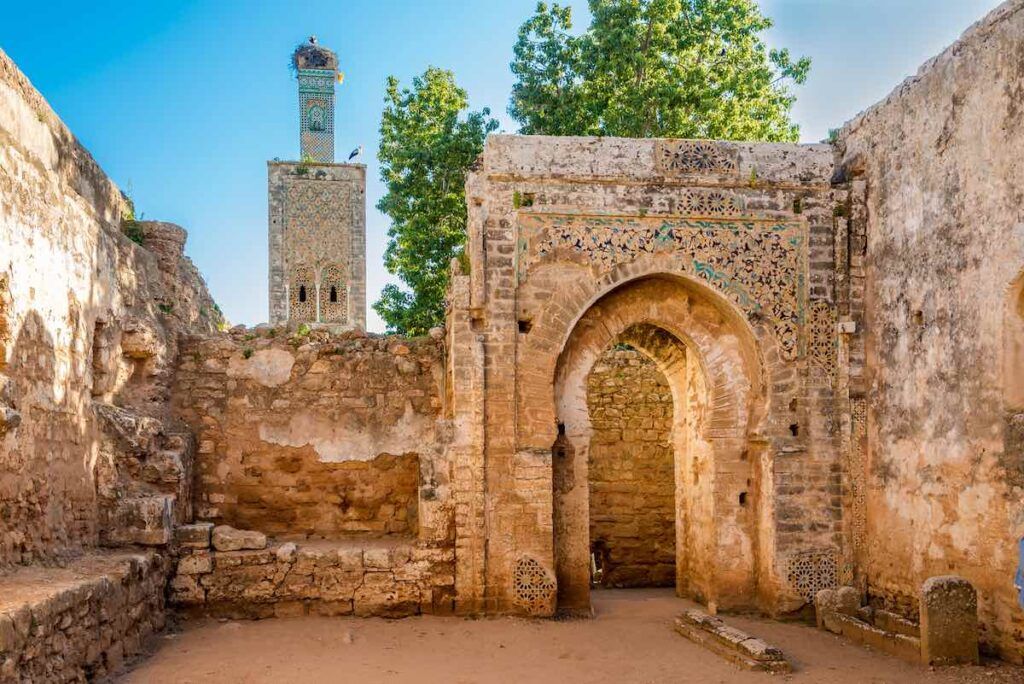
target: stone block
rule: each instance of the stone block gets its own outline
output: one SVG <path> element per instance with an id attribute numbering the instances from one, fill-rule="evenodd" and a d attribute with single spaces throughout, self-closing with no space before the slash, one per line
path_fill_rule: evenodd
<path id="1" fill-rule="evenodd" d="M 921 658 L 924 663 L 932 665 L 944 665 L 979 662 L 977 612 L 977 596 L 975 590 L 968 580 L 955 576 L 938 576 L 927 579 L 923 584 L 920 601 Z"/>
<path id="2" fill-rule="evenodd" d="M 196 551 L 181 558 L 178 563 L 177 570 L 179 574 L 186 575 L 205 574 L 213 571 L 213 567 L 211 553 L 207 550 L 196 550 Z"/>
<path id="3" fill-rule="evenodd" d="M 0 614 L 0 653 L 7 653 L 12 652 L 18 647 L 22 640 L 19 636 L 12 618 L 6 614 Z"/>
<path id="4" fill-rule="evenodd" d="M 301 617 L 307 614 L 307 608 L 305 603 L 301 601 L 279 601 L 274 604 L 274 616 L 278 618 Z"/>
<path id="5" fill-rule="evenodd" d="M 155 495 L 129 498 L 119 500 L 111 513 L 108 528 L 104 530 L 103 538 L 106 544 L 137 544 L 151 546 L 161 546 L 170 543 L 175 497 L 170 495 Z"/>
<path id="6" fill-rule="evenodd" d="M 289 542 L 280 546 L 275 552 L 276 559 L 282 563 L 292 563 L 295 561 L 297 554 L 297 545 L 293 542 Z"/>
<path id="7" fill-rule="evenodd" d="M 240 530 L 227 525 L 218 525 L 212 529 L 212 545 L 218 551 L 257 550 L 264 549 L 267 543 L 266 535 L 260 532 L 251 530 Z"/>
<path id="8" fill-rule="evenodd" d="M 838 587 L 835 593 L 835 597 L 834 610 L 841 614 L 856 617 L 860 606 L 860 594 L 855 588 L 848 586 Z"/>
<path id="9" fill-rule="evenodd" d="M 357 616 L 402 617 L 418 614 L 420 608 L 420 592 L 415 584 L 395 581 L 394 577 L 389 572 L 367 572 L 362 584 L 355 593 L 354 611 Z"/>
<path id="10" fill-rule="evenodd" d="M 311 612 L 316 615 L 328 617 L 351 615 L 353 610 L 351 600 L 333 601 L 322 600 L 314 602 L 310 607 Z"/>
<path id="11" fill-rule="evenodd" d="M 367 569 L 389 569 L 391 566 L 391 554 L 389 549 L 385 548 L 370 548 L 363 551 L 363 563 Z"/>
<path id="12" fill-rule="evenodd" d="M 211 533 L 214 527 L 212 523 L 206 522 L 193 523 L 195 524 L 181 525 L 175 528 L 174 533 L 174 538 L 175 542 L 179 547 L 197 549 L 208 549 L 211 541 Z"/>
<path id="13" fill-rule="evenodd" d="M 816 623 L 818 628 L 830 631 L 837 634 L 841 633 L 841 628 L 836 625 L 833 620 L 833 616 L 836 611 L 836 590 L 832 589 L 819 590 L 814 599 Z"/>

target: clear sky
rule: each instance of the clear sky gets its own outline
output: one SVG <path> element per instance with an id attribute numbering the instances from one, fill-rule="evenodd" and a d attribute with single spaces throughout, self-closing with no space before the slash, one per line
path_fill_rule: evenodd
<path id="1" fill-rule="evenodd" d="M 370 306 L 389 277 L 381 265 L 388 221 L 372 207 L 383 192 L 374 153 L 385 78 L 392 73 L 406 83 L 429 64 L 452 69 L 476 108 L 490 106 L 508 133 L 516 130 L 505 112 L 512 79 L 508 66 L 517 28 L 535 7 L 535 0 L 249 0 L 187 0 L 10 2 L 0 11 L 0 43 L 109 174 L 132 197 L 143 218 L 176 222 L 190 231 L 187 251 L 205 276 L 215 298 L 231 321 L 252 324 L 267 320 L 267 159 L 295 159 L 298 153 L 296 86 L 287 66 L 291 50 L 311 33 L 337 52 L 346 78 L 338 93 L 336 135 L 339 160 L 363 143 L 368 171 L 367 276 L 369 330 L 382 331 L 382 324 Z M 998 0 L 762 0 L 762 9 L 777 22 L 768 37 L 770 44 L 814 59 L 809 82 L 799 89 L 794 115 L 805 141 L 817 141 L 887 93 L 997 4 Z M 578 24 L 588 21 L 585 0 L 572 0 Z"/>

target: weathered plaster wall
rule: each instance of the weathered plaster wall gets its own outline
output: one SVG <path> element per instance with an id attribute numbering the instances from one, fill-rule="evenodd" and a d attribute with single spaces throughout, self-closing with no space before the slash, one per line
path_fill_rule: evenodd
<path id="1" fill-rule="evenodd" d="M 140 247 L 123 235 L 120 226 L 125 203 L 121 194 L 5 54 L 0 51 L 0 567 L 72 555 L 101 541 L 159 541 L 163 523 L 183 509 L 174 505 L 187 497 L 183 476 L 189 456 L 189 443 L 160 421 L 180 329 L 212 330 L 219 318 L 198 274 L 182 253 L 186 233 L 174 225 L 144 222 L 135 226 L 145 245 Z M 148 419 L 145 443 L 126 444 L 142 418 Z"/>
<path id="2" fill-rule="evenodd" d="M 867 335 L 866 380 L 850 387 L 866 406 L 860 441 L 862 470 L 852 474 L 865 485 L 866 531 L 859 560 L 866 572 L 866 589 L 873 600 L 914 615 L 920 586 L 928 576 L 955 573 L 968 578 L 977 589 L 983 643 L 1018 661 L 1024 653 L 1024 615 L 1013 588 L 1018 542 L 1024 531 L 1024 450 L 1012 427 L 1021 420 L 1020 373 L 1012 370 L 1020 348 L 1017 295 L 1024 262 L 1024 117 L 1024 1 L 1004 3 L 884 100 L 849 124 L 839 138 L 843 169 L 855 188 L 854 217 L 866 232 L 866 241 L 851 241 L 852 260 L 864 269 L 864 325 Z"/>
<path id="3" fill-rule="evenodd" d="M 429 536 L 448 528 L 448 466 L 441 447 L 446 430 L 442 421 L 442 350 L 437 340 L 369 337 L 361 333 L 334 335 L 319 329 L 305 335 L 264 327 L 254 330 L 235 329 L 231 334 L 191 338 L 184 344 L 174 392 L 175 411 L 197 432 L 197 517 L 281 537 L 334 538 L 367 535 Z"/>
<path id="4" fill-rule="evenodd" d="M 671 433 L 673 414 L 672 398 L 668 382 L 653 362 L 638 351 L 612 348 L 599 359 L 588 378 L 588 403 L 593 431 L 589 453 L 590 521 L 590 541 L 592 550 L 602 558 L 602 585 L 611 587 L 675 586 L 675 467 Z"/>

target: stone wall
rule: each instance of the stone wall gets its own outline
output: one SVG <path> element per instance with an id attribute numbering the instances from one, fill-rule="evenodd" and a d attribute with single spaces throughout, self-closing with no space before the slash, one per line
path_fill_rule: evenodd
<path id="1" fill-rule="evenodd" d="M 164 594 L 168 576 L 169 564 L 166 557 L 152 552 L 140 553 L 90 553 L 65 568 L 21 568 L 0 581 L 0 683 L 91 681 L 116 674 L 127 659 L 143 653 L 148 638 L 163 628 L 166 619 Z"/>
<path id="2" fill-rule="evenodd" d="M 189 439 L 163 420 L 180 330 L 213 330 L 221 319 L 193 265 L 182 255 L 186 232 L 176 226 L 151 222 L 128 223 L 141 245 L 127 238 L 121 228 L 129 203 L 4 53 L 0 52 L 0 572 L 14 564 L 61 559 L 105 541 L 165 541 L 171 516 L 187 516 Z"/>
<path id="3" fill-rule="evenodd" d="M 844 175 L 854 189 L 854 228 L 851 259 L 860 272 L 864 306 L 863 325 L 867 335 L 866 368 L 859 382 L 857 356 L 853 357 L 854 438 L 849 485 L 859 496 L 863 512 L 858 564 L 865 570 L 865 588 L 873 602 L 913 617 L 921 584 L 930 575 L 959 574 L 976 586 L 983 645 L 1019 662 L 1024 652 L 1024 616 L 1013 587 L 1019 541 L 1024 534 L 1024 450 L 1019 435 L 1024 409 L 1020 389 L 1024 384 L 1020 351 L 1024 346 L 1018 305 L 1024 265 L 1024 184 L 1022 98 L 1024 91 L 1024 1 L 1006 2 L 881 102 L 848 124 L 838 140 Z"/>
<path id="4" fill-rule="evenodd" d="M 197 517 L 217 523 L 258 530 L 276 537 L 335 539 L 362 536 L 447 537 L 449 509 L 447 498 L 449 471 L 442 454 L 442 351 L 437 340 L 371 337 L 359 332 L 333 335 L 324 330 L 273 329 L 265 326 L 254 330 L 237 329 L 226 335 L 192 337 L 184 343 L 174 391 L 175 411 L 197 433 Z"/>
<path id="5" fill-rule="evenodd" d="M 590 541 L 592 552 L 600 556 L 602 572 L 601 585 L 613 587 L 675 586 L 675 505 L 674 456 L 671 440 L 673 405 L 668 382 L 652 361 L 636 350 L 611 348 L 598 360 L 588 378 L 588 404 L 594 432 L 590 449 Z"/>
<path id="6" fill-rule="evenodd" d="M 399 617 L 421 614 L 450 614 L 454 606 L 454 549 L 450 546 L 391 538 L 387 539 L 269 543 L 257 534 L 253 544 L 222 544 L 226 539 L 253 539 L 252 533 L 224 535 L 220 526 L 212 531 L 208 523 L 179 528 L 177 572 L 170 585 L 170 602 L 189 613 L 248 619 L 312 614 Z"/>

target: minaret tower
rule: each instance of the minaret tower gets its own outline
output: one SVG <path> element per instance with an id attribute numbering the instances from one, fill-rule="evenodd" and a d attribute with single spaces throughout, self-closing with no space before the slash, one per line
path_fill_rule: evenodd
<path id="1" fill-rule="evenodd" d="M 336 84 L 341 80 L 336 53 L 318 44 L 314 36 L 292 52 L 292 64 L 297 75 L 299 103 L 300 157 L 298 161 L 268 161 L 269 319 L 272 324 L 323 326 L 335 329 L 365 328 L 365 274 L 366 166 L 358 163 L 335 163 L 334 116 Z"/>
<path id="2" fill-rule="evenodd" d="M 297 73 L 300 114 L 300 160 L 332 164 L 335 158 L 334 135 L 335 84 L 339 76 L 337 54 L 318 44 L 316 36 L 311 36 L 306 43 L 299 46 L 293 54 L 292 61 Z"/>

